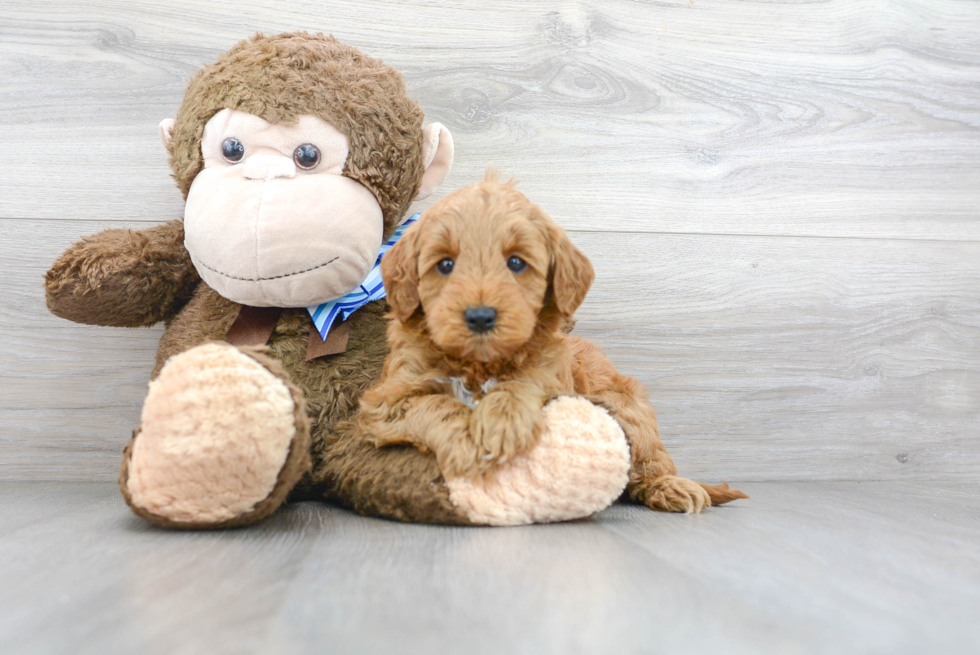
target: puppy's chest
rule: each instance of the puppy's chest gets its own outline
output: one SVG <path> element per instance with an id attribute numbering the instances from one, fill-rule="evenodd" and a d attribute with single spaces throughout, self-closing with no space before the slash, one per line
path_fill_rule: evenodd
<path id="1" fill-rule="evenodd" d="M 492 377 L 481 383 L 475 383 L 469 384 L 466 378 L 458 376 L 448 376 L 434 379 L 438 382 L 448 384 L 450 387 L 454 396 L 472 409 L 476 407 L 482 397 L 498 384 L 497 379 Z"/>

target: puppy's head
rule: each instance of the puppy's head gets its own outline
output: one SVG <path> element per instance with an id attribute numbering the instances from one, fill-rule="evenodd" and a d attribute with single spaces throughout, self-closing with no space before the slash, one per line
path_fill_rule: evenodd
<path id="1" fill-rule="evenodd" d="M 421 319 L 436 347 L 459 358 L 488 362 L 509 357 L 531 338 L 536 329 L 556 330 L 582 303 L 594 276 L 590 261 L 571 243 L 563 230 L 509 183 L 500 183 L 493 172 L 481 183 L 460 189 L 427 209 L 420 220 L 382 259 L 382 273 L 390 304 L 397 319 L 404 323 Z"/>

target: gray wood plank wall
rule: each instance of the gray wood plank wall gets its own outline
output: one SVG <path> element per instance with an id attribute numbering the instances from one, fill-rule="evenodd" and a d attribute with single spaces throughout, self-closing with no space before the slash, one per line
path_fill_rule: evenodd
<path id="1" fill-rule="evenodd" d="M 40 277 L 57 254 L 78 237 L 112 226 L 144 226 L 181 216 L 181 203 L 156 134 L 159 119 L 175 114 L 188 76 L 246 35 L 300 29 L 328 32 L 399 68 L 430 119 L 445 123 L 455 134 L 458 160 L 443 192 L 476 181 L 489 165 L 521 178 L 521 188 L 566 227 L 596 265 L 598 280 L 580 313 L 579 332 L 603 344 L 620 368 L 646 382 L 660 413 L 665 440 L 686 475 L 725 480 L 830 479 L 977 480 L 980 463 L 980 2 L 728 2 L 720 0 L 550 2 L 522 0 L 489 2 L 185 2 L 150 0 L 1 2 L 0 15 L 0 478 L 107 479 L 115 477 L 119 451 L 136 424 L 159 331 L 79 327 L 46 314 Z"/>

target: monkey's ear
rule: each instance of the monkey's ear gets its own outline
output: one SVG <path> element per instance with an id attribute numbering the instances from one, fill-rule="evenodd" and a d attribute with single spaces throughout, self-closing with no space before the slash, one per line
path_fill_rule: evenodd
<path id="1" fill-rule="evenodd" d="M 418 271 L 417 226 L 412 226 L 399 241 L 382 256 L 381 271 L 388 302 L 398 320 L 405 322 L 415 313 L 420 303 L 418 291 L 419 277 Z"/>
<path id="2" fill-rule="evenodd" d="M 167 152 L 171 154 L 171 141 L 175 124 L 175 120 L 172 118 L 166 118 L 161 121 L 159 125 L 159 131 L 161 140 Z"/>
<path id="3" fill-rule="evenodd" d="M 567 235 L 559 226 L 553 224 L 552 229 L 553 267 L 552 288 L 557 309 L 564 317 L 571 317 L 583 301 L 594 279 L 594 270 L 590 261 L 577 247 L 572 244 Z"/>
<path id="4" fill-rule="evenodd" d="M 447 176 L 452 166 L 454 151 L 454 145 L 452 135 L 446 127 L 439 123 L 432 123 L 423 129 L 423 163 L 425 170 L 422 179 L 421 187 L 414 200 L 421 200 L 431 195 Z"/>

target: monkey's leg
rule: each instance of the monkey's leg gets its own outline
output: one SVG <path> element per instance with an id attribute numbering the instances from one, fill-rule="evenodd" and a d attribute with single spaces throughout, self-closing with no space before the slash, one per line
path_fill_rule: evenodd
<path id="1" fill-rule="evenodd" d="M 630 453 L 620 426 L 603 410 L 582 398 L 562 397 L 550 402 L 544 411 L 544 427 L 540 443 L 528 452 L 513 458 L 481 477 L 444 479 L 434 456 L 411 445 L 376 447 L 360 432 L 356 419 L 338 423 L 332 430 L 314 433 L 314 442 L 323 437 L 322 446 L 315 446 L 313 478 L 322 494 L 363 514 L 414 522 L 443 524 L 510 525 L 570 520 L 589 516 L 613 503 L 626 487 Z"/>
<path id="2" fill-rule="evenodd" d="M 622 429 L 606 410 L 581 397 L 560 396 L 547 403 L 542 410 L 542 427 L 540 438 L 534 447 L 498 466 L 489 475 L 473 478 L 454 478 L 447 481 L 452 502 L 477 523 L 495 525 L 515 525 L 564 521 L 585 518 L 608 507 L 621 496 L 627 483 L 630 466 L 630 451 Z"/>
<path id="3" fill-rule="evenodd" d="M 376 516 L 408 522 L 460 525 L 470 525 L 472 521 L 452 503 L 448 488 L 433 454 L 423 452 L 412 445 L 376 446 L 362 433 L 356 417 L 329 426 L 316 426 L 314 436 L 313 494 L 344 505 L 363 515 Z"/>
<path id="4" fill-rule="evenodd" d="M 255 350 L 241 350 L 225 343 L 207 343 L 171 357 L 151 385 L 143 410 L 141 425 L 125 450 L 120 479 L 122 494 L 135 513 L 157 524 L 178 528 L 214 528 L 244 525 L 266 517 L 278 507 L 309 466 L 309 424 L 302 392 L 291 383 L 280 365 Z"/>

